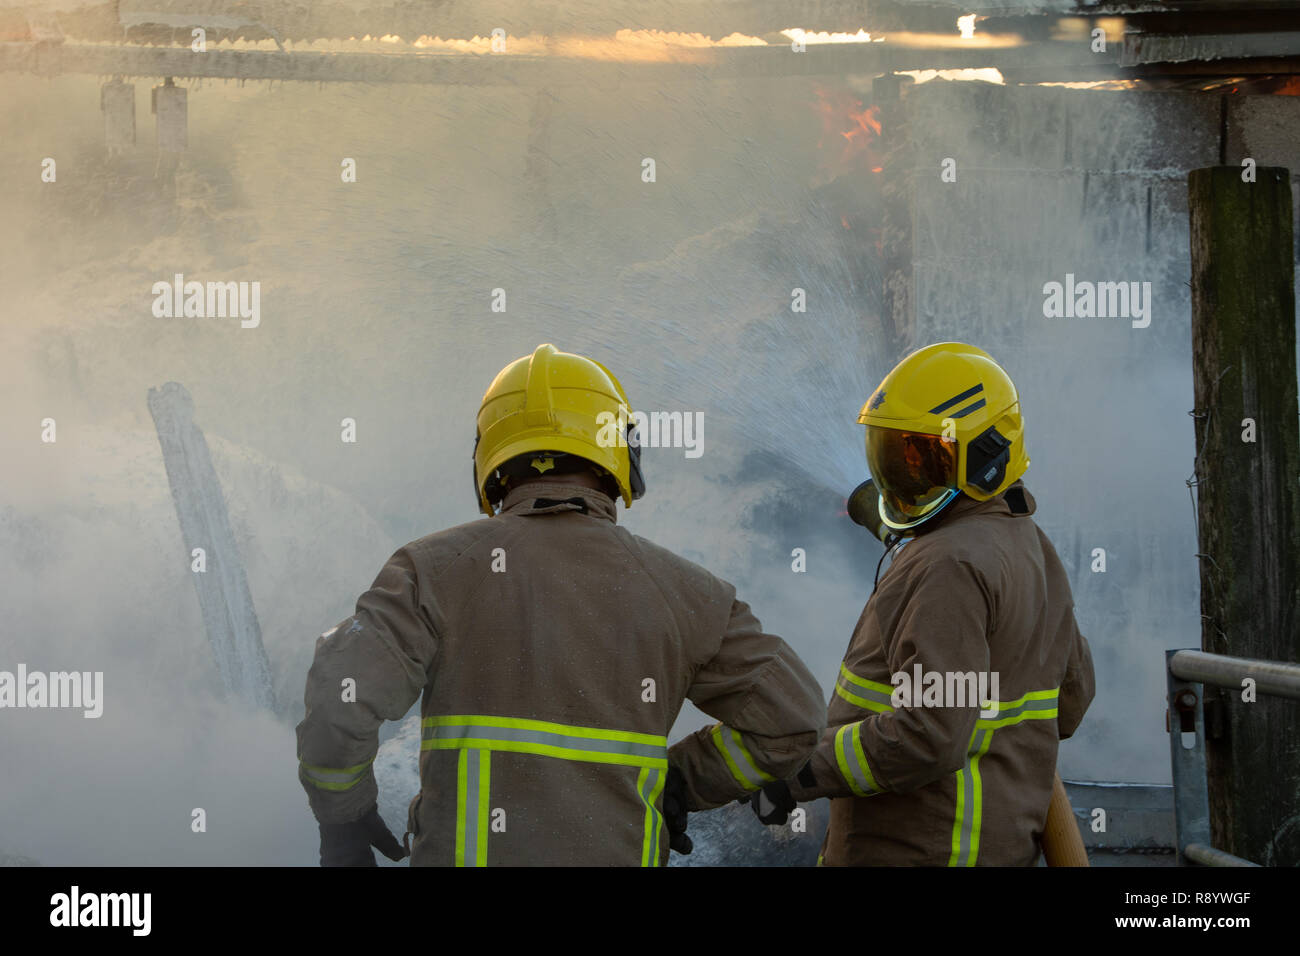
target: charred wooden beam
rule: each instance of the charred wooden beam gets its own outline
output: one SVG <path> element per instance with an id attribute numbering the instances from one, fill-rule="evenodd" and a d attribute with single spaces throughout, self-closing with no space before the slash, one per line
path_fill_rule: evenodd
<path id="1" fill-rule="evenodd" d="M 151 77 L 257 79 L 315 82 L 409 83 L 455 85 L 524 85 L 575 82 L 658 82 L 679 77 L 688 69 L 692 79 L 720 79 L 762 76 L 841 76 L 853 74 L 872 76 L 908 70 L 980 68 L 993 67 L 1046 78 L 1098 78 L 1115 73 L 1117 53 L 1094 54 L 1082 43 L 1055 43 L 998 48 L 905 46 L 877 43 L 809 45 L 806 52 L 796 53 L 787 46 L 682 49 L 663 61 L 609 60 L 520 55 L 281 52 L 261 50 L 211 50 L 199 54 L 186 47 L 0 43 L 0 70 L 50 75 L 68 73 Z"/>

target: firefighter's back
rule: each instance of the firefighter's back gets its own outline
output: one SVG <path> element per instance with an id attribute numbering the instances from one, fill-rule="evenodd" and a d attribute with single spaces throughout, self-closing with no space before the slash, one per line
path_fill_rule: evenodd
<path id="1" fill-rule="evenodd" d="M 501 515 L 430 536 L 410 545 L 428 588 L 438 646 L 422 705 L 421 793 L 412 808 L 413 865 L 634 864 L 659 861 L 662 836 L 655 802 L 665 782 L 667 737 L 696 670 L 713 656 L 728 621 L 734 591 L 706 571 L 625 531 L 612 521 L 614 504 L 602 495 L 559 486 L 548 496 L 505 501 Z"/>
<path id="2" fill-rule="evenodd" d="M 394 553 L 348 619 L 321 634 L 309 674 L 298 732 L 299 777 L 322 831 L 322 862 L 364 866 L 376 845 L 394 860 L 399 853 L 377 812 L 378 787 L 372 768 L 383 720 L 399 720 L 422 698 L 421 792 L 408 813 L 413 865 L 560 864 L 663 864 L 668 855 L 662 809 L 671 806 L 674 844 L 682 848 L 685 812 L 722 805 L 799 769 L 815 746 L 825 720 L 817 681 L 781 637 L 764 633 L 758 620 L 730 585 L 688 561 L 616 527 L 616 498 L 628 507 L 646 491 L 627 395 L 608 369 L 592 360 L 545 345 L 504 367 L 485 392 L 476 425 L 473 486 L 484 519 L 419 539 Z M 719 721 L 667 747 L 667 736 L 684 698 Z"/>

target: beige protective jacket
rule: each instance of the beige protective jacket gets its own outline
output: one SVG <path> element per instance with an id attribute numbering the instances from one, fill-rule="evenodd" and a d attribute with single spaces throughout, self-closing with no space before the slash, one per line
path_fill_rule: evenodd
<path id="1" fill-rule="evenodd" d="M 603 494 L 575 484 L 533 482 L 511 491 L 500 514 L 421 538 L 395 552 L 353 614 L 319 639 L 306 687 L 306 716 L 297 729 L 301 780 L 318 821 L 336 823 L 356 819 L 377 800 L 372 763 L 381 721 L 401 719 L 422 694 L 421 791 L 409 809 L 413 865 L 662 865 L 669 854 L 661 797 L 670 760 L 683 774 L 691 810 L 717 807 L 803 766 L 826 725 L 822 691 L 806 667 L 781 638 L 767 634 L 730 585 L 696 565 L 617 526 L 614 502 Z M 665 738 L 686 698 L 722 723 L 688 736 L 669 749 Z M 355 701 L 345 700 L 344 681 L 355 680 Z"/>
<path id="2" fill-rule="evenodd" d="M 1094 694 L 1094 677 L 1088 644 L 1077 628 L 1067 575 L 1049 540 L 1031 519 L 1036 504 L 1019 481 L 1003 495 L 983 503 L 961 497 L 937 527 L 903 545 L 864 609 L 848 649 L 828 711 L 828 727 L 807 770 L 790 785 L 796 800 L 832 796 L 830 824 L 822 853 L 825 865 L 1030 865 L 1036 862 L 1053 783 L 1059 741 L 1074 733 Z"/>

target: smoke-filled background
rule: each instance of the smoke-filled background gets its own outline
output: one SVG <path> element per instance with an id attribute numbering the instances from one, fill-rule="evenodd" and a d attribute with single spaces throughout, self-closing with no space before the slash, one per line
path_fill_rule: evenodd
<path id="1" fill-rule="evenodd" d="M 866 475 L 858 407 L 905 351 L 937 340 L 968 340 L 992 352 L 1020 386 L 1032 466 L 1025 480 L 1072 579 L 1080 625 L 1092 644 L 1099 690 L 1089 717 L 1059 758 L 1065 778 L 1167 782 L 1162 650 L 1199 643 L 1194 515 L 1186 484 L 1194 458 L 1185 211 L 1152 218 L 1150 197 L 1186 173 L 1155 121 L 1163 106 L 1130 94 L 1064 91 L 1032 101 L 998 85 L 933 81 L 911 91 L 909 155 L 926 177 L 916 191 L 916 327 L 887 334 L 881 321 L 882 156 L 895 147 L 868 122 L 869 78 L 702 79 L 689 66 L 651 83 L 597 84 L 570 70 L 533 87 L 189 82 L 189 147 L 173 175 L 157 167 L 147 81 L 136 80 L 137 147 L 116 158 L 105 155 L 98 78 L 0 74 L 0 609 L 0 669 L 104 671 L 104 716 L 87 721 L 79 711 L 9 710 L 0 715 L 0 853 L 50 864 L 314 864 L 318 834 L 296 776 L 294 732 L 316 636 L 349 614 L 388 556 L 411 538 L 476 518 L 469 463 L 478 401 L 498 369 L 543 342 L 599 359 L 620 377 L 637 409 L 703 413 L 703 456 L 668 448 L 644 451 L 650 492 L 619 521 L 732 581 L 769 629 L 786 637 L 830 689 L 882 550 L 844 515 L 844 495 Z M 213 664 L 146 394 L 170 380 L 189 389 L 223 489 L 271 664 L 278 713 L 257 713 L 225 696 Z M 1073 272 L 1088 279 L 1154 283 L 1151 328 L 1119 320 L 1044 319 L 1042 285 Z M 179 273 L 187 280 L 261 283 L 261 326 L 243 330 L 238 318 L 155 318 L 151 287 Z M 1055 176 L 1016 161 L 1017 142 L 1057 150 L 1060 111 L 1082 117 Z M 959 182 L 939 193 L 939 159 L 958 158 Z M 978 144 L 992 126 L 1005 163 Z M 206 810 L 207 833 L 190 832 L 191 810 Z M 340 441 L 342 418 L 356 419 L 357 442 Z M 43 158 L 57 160 L 57 182 L 40 181 Z M 687 708 L 674 738 L 705 720 Z M 792 289 L 806 289 L 807 312 L 791 311 Z M 44 418 L 57 421 L 57 442 L 40 441 Z M 792 549 L 806 550 L 807 572 L 792 572 Z M 343 159 L 356 160 L 357 182 L 341 181 Z M 506 312 L 491 311 L 493 289 L 506 290 Z M 656 182 L 642 181 L 644 158 L 656 160 Z M 1112 178 L 1085 173 L 1099 155 Z M 1105 549 L 1106 571 L 1093 571 L 1093 549 Z"/>

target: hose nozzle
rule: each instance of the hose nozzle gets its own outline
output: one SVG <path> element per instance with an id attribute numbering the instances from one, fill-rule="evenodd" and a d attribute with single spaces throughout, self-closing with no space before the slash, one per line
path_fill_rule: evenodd
<path id="1" fill-rule="evenodd" d="M 847 510 L 850 517 L 855 523 L 865 528 L 877 538 L 883 542 L 890 529 L 885 527 L 879 516 L 879 492 L 872 479 L 868 478 L 853 490 L 847 499 Z"/>

